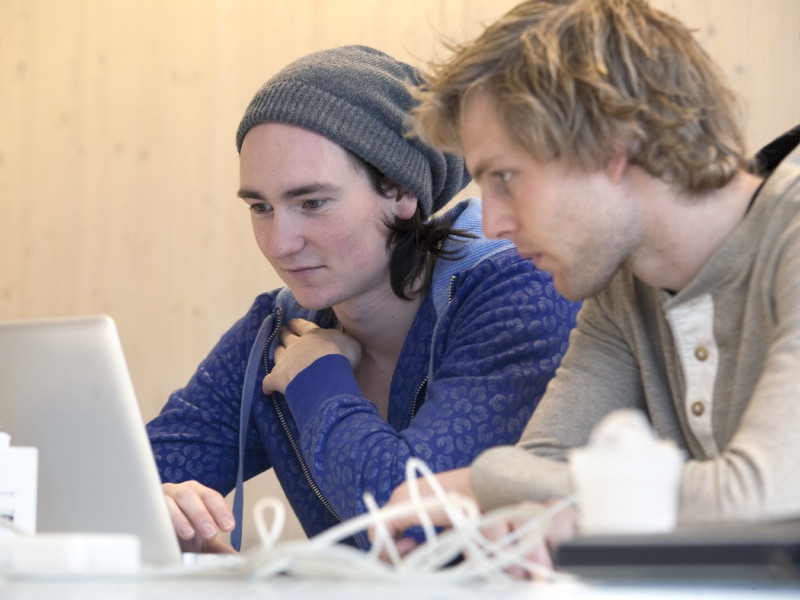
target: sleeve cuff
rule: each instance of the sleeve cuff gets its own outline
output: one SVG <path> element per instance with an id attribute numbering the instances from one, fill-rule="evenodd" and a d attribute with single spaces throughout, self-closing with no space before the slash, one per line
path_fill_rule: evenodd
<path id="1" fill-rule="evenodd" d="M 480 454 L 470 467 L 470 485 L 481 508 L 486 511 L 527 500 L 542 502 L 571 495 L 572 491 L 568 464 L 537 456 L 524 449 L 514 446 L 498 446 L 487 450 Z"/>
<path id="2" fill-rule="evenodd" d="M 290 410 L 296 423 L 301 430 L 313 419 L 316 412 L 327 398 L 342 395 L 348 395 L 360 397 L 361 393 L 349 362 L 345 356 L 338 354 L 330 354 L 316 360 L 297 375 L 287 387 L 285 396 Z"/>

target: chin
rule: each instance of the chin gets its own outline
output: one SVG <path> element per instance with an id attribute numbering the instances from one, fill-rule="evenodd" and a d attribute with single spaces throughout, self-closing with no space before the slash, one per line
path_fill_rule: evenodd
<path id="1" fill-rule="evenodd" d="M 321 310 L 329 308 L 331 305 L 327 303 L 319 302 L 296 298 L 299 305 L 303 308 L 307 310 Z"/>
<path id="2" fill-rule="evenodd" d="M 554 277 L 553 281 L 554 285 L 559 293 L 568 300 L 575 302 L 583 301 L 598 294 L 608 285 L 610 278 L 606 278 L 602 280 L 598 280 L 574 282 L 560 280 Z"/>
<path id="3" fill-rule="evenodd" d="M 554 282 L 557 291 L 566 299 L 573 302 L 578 302 L 586 299 L 589 295 L 573 289 L 569 288 L 565 288 L 561 286 Z"/>
<path id="4" fill-rule="evenodd" d="M 296 300 L 300 306 L 307 310 L 324 310 L 331 307 L 336 303 L 332 298 L 322 298 L 315 296 L 300 294 L 292 290 Z"/>

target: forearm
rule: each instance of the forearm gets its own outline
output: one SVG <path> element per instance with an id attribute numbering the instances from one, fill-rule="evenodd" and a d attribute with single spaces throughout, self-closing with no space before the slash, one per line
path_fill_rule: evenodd
<path id="1" fill-rule="evenodd" d="M 771 520 L 800 517 L 800 487 L 797 483 L 797 467 L 800 462 L 800 437 L 797 433 L 800 422 L 800 403 L 790 398 L 796 391 L 766 395 L 763 386 L 753 397 L 736 433 L 718 457 L 704 460 L 689 460 L 683 467 L 679 507 L 679 522 L 684 523 Z M 794 380 L 795 376 L 787 372 L 786 377 Z M 792 383 L 793 391 L 797 384 Z"/>
<path id="2" fill-rule="evenodd" d="M 567 463 L 538 456 L 517 446 L 503 446 L 490 449 L 481 454 L 473 463 L 470 469 L 470 484 L 473 492 L 483 510 L 490 510 L 528 500 L 542 502 L 568 496 L 573 492 Z"/>
<path id="3" fill-rule="evenodd" d="M 354 379 L 348 384 L 346 362 L 340 363 L 338 375 L 332 372 L 337 361 L 320 359 L 300 375 L 287 389 L 289 405 L 303 405 L 295 417 L 301 436 L 301 448 L 319 486 L 342 518 L 363 512 L 362 494 L 369 491 L 381 505 L 405 478 L 405 463 L 412 456 L 422 459 L 436 472 L 467 466 L 481 451 L 493 446 L 515 442 L 524 423 L 523 415 L 530 414 L 531 403 L 524 394 L 511 393 L 503 387 L 504 376 L 500 372 L 484 377 L 443 378 L 430 386 L 424 404 L 408 426 L 398 430 L 384 420 L 371 402 L 360 396 Z"/>

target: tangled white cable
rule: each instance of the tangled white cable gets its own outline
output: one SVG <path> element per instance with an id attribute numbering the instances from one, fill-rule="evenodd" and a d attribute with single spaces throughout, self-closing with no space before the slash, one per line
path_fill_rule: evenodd
<path id="1" fill-rule="evenodd" d="M 297 576 L 391 580 L 415 580 L 456 581 L 509 579 L 508 570 L 513 567 L 535 577 L 552 579 L 572 578 L 532 562 L 528 557 L 542 542 L 549 520 L 572 503 L 572 499 L 566 499 L 544 510 L 532 510 L 531 505 L 517 505 L 482 514 L 474 501 L 462 495 L 445 492 L 425 463 L 412 457 L 406 465 L 406 479 L 409 485 L 409 502 L 380 509 L 371 494 L 364 496 L 367 513 L 343 522 L 307 540 L 278 542 L 285 518 L 285 507 L 275 498 L 262 498 L 254 508 L 254 516 L 262 544 L 260 548 L 246 552 L 236 570 L 241 574 L 262 578 L 287 573 Z M 425 535 L 425 541 L 402 557 L 385 523 L 415 514 Z M 355 534 L 370 530 L 374 541 L 368 553 L 341 542 Z M 432 510 L 446 513 L 450 526 L 438 534 L 431 517 Z M 493 526 L 515 524 L 505 536 L 493 538 L 484 533 Z M 419 485 L 419 474 L 424 478 L 434 495 L 423 497 Z M 265 515 L 268 508 L 273 514 L 271 527 L 266 523 Z"/>

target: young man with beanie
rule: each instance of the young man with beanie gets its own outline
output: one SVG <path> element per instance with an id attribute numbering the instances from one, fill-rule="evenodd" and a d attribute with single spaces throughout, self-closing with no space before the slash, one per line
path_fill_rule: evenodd
<path id="1" fill-rule="evenodd" d="M 365 511 L 363 496 L 367 491 L 382 505 L 403 479 L 407 458 L 421 457 L 435 472 L 466 466 L 485 448 L 516 441 L 564 353 L 578 306 L 557 294 L 548 275 L 521 258 L 510 242 L 488 240 L 481 235 L 480 202 L 473 198 L 435 215 L 470 180 L 461 159 L 406 134 L 405 118 L 414 101 L 407 88 L 421 80 L 413 68 L 369 47 L 351 46 L 314 53 L 291 64 L 264 85 L 247 108 L 235 139 L 240 153 L 240 197 L 248 205 L 258 246 L 287 286 L 259 296 L 249 311 L 224 335 L 185 387 L 173 393 L 148 430 L 182 548 L 194 551 L 232 551 L 219 534 L 233 529 L 232 546 L 239 549 L 242 481 L 272 467 L 308 537 Z M 222 497 L 237 488 L 233 514 Z M 366 548 L 365 533 L 351 542 Z"/>
<path id="2" fill-rule="evenodd" d="M 660 437 L 673 440 L 686 456 L 681 471 L 677 520 L 679 525 L 794 519 L 800 517 L 800 497 L 796 486 L 800 447 L 800 135 L 797 128 L 760 153 L 756 170 L 746 161 L 736 98 L 686 26 L 642 0 L 532 0 L 522 3 L 434 69 L 418 95 L 421 102 L 414 111 L 415 131 L 438 147 L 462 153 L 483 194 L 483 227 L 488 237 L 512 239 L 522 255 L 553 274 L 556 289 L 572 300 L 585 300 L 567 354 L 517 445 L 487 449 L 469 468 L 439 475 L 445 487 L 473 496 L 484 510 L 525 501 L 545 503 L 574 494 L 568 458 L 570 450 L 587 444 L 591 430 L 610 412 L 624 408 L 643 411 Z M 402 501 L 408 491 L 401 487 L 391 501 Z M 412 520 L 393 524 L 398 535 Z"/>

